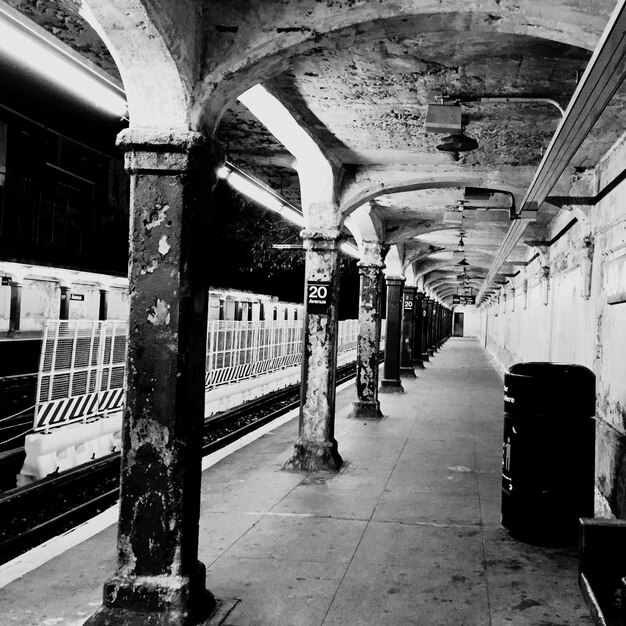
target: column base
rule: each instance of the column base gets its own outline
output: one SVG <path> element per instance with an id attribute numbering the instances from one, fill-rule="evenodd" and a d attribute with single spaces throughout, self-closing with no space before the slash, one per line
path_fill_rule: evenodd
<path id="1" fill-rule="evenodd" d="M 130 577 L 115 575 L 104 584 L 104 605 L 85 622 L 83 626 L 197 626 L 209 619 L 216 605 L 215 597 L 205 588 L 205 565 L 199 562 L 196 575 L 192 578 L 176 576 L 142 576 Z"/>
<path id="2" fill-rule="evenodd" d="M 8 330 L 6 333 L 6 337 L 9 338 L 19 337 L 21 335 L 21 331 L 19 330 Z"/>
<path id="3" fill-rule="evenodd" d="M 417 377 L 413 367 L 400 367 L 400 377 L 403 378 L 415 378 Z"/>
<path id="4" fill-rule="evenodd" d="M 418 359 L 420 360 L 414 360 L 412 363 L 413 368 L 418 369 L 425 369 L 425 367 L 422 359 Z"/>
<path id="5" fill-rule="evenodd" d="M 422 362 L 428 362 L 430 361 L 429 354 L 426 352 L 425 351 L 422 355 Z"/>
<path id="6" fill-rule="evenodd" d="M 380 409 L 380 405 L 378 401 L 366 402 L 368 401 L 354 401 L 352 410 L 348 416 L 348 418 L 359 419 L 380 419 L 384 416 Z"/>
<path id="7" fill-rule="evenodd" d="M 405 391 L 402 385 L 400 380 L 385 379 L 381 380 L 381 385 L 379 389 L 379 393 L 404 393 Z"/>
<path id="8" fill-rule="evenodd" d="M 332 441 L 320 444 L 320 443 L 308 441 L 298 441 L 294 446 L 294 454 L 284 465 L 282 469 L 312 472 L 319 471 L 338 471 L 344 461 L 338 453 L 337 442 L 333 439 Z"/>
<path id="9" fill-rule="evenodd" d="M 435 350 L 433 348 L 429 348 L 428 351 L 428 355 L 432 357 L 433 355 L 434 357 L 434 354 Z"/>

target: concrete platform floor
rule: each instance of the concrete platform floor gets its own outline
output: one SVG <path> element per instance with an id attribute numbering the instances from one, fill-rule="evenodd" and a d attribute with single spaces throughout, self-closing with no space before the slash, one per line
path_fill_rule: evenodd
<path id="1" fill-rule="evenodd" d="M 302 474 L 280 470 L 295 441 L 298 421 L 294 419 L 212 466 L 203 476 L 200 559 L 208 566 L 207 587 L 219 598 L 242 598 L 223 624 L 230 626 L 378 625 L 469 626 L 479 625 L 557 626 L 593 624 L 576 584 L 576 550 L 535 547 L 513 540 L 499 524 L 502 421 L 502 381 L 475 339 L 450 339 L 415 380 L 405 380 L 405 395 L 380 395 L 385 419 L 379 422 L 347 420 L 353 393 L 352 387 L 338 395 L 336 436 L 345 465 L 340 474 Z M 102 583 L 115 569 L 115 526 L 111 527 L 0 590 L 0 625 L 78 625 L 100 605 Z"/>

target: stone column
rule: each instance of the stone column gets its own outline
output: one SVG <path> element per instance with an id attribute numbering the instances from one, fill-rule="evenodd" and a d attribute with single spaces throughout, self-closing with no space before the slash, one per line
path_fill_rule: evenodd
<path id="1" fill-rule="evenodd" d="M 444 313 L 445 310 L 443 305 L 439 303 L 438 306 L 438 316 L 437 320 L 438 332 L 438 346 L 441 347 L 444 342 L 444 333 L 443 329 L 444 327 L 443 323 Z"/>
<path id="2" fill-rule="evenodd" d="M 445 308 L 443 304 L 440 304 L 440 309 L 438 322 L 439 328 L 439 345 L 442 346 L 445 342 Z"/>
<path id="3" fill-rule="evenodd" d="M 402 287 L 405 281 L 404 276 L 388 276 L 386 280 L 387 290 L 386 341 L 383 378 L 379 392 L 388 393 L 401 393 L 405 392 L 400 380 L 400 363 L 402 300 Z"/>
<path id="4" fill-rule="evenodd" d="M 356 397 L 350 417 L 357 418 L 382 418 L 378 396 L 379 368 L 378 356 L 380 343 L 380 322 L 381 314 L 380 307 L 382 287 L 382 272 L 384 266 L 379 244 L 375 243 L 363 242 L 362 261 L 358 264 L 360 279 L 359 332 L 357 347 L 356 378 Z"/>
<path id="5" fill-rule="evenodd" d="M 103 321 L 107 319 L 108 315 L 108 289 L 100 289 L 99 292 L 100 296 L 99 301 L 99 320 Z"/>
<path id="6" fill-rule="evenodd" d="M 198 530 L 200 503 L 202 425 L 204 417 L 204 379 L 208 302 L 206 239 L 211 193 L 216 181 L 217 159 L 200 133 L 191 132 L 130 130 L 123 131 L 117 140 L 125 152 L 126 169 L 131 173 L 131 235 L 129 281 L 130 302 L 129 335 L 126 375 L 127 392 L 122 433 L 121 489 L 116 572 L 105 584 L 103 607 L 86 623 L 90 626 L 193 625 L 205 620 L 213 608 L 215 600 L 205 587 L 205 566 L 198 561 Z"/>
<path id="7" fill-rule="evenodd" d="M 9 324 L 9 328 L 7 333 L 7 337 L 14 337 L 21 334 L 20 325 L 21 327 L 21 306 L 22 284 L 12 281 L 11 280 L 10 291 L 10 303 Z"/>
<path id="8" fill-rule="evenodd" d="M 416 292 L 414 308 L 414 322 L 413 339 L 414 337 L 412 355 L 413 357 L 412 364 L 414 368 L 424 369 L 422 344 L 423 326 L 423 306 L 424 292 Z"/>
<path id="9" fill-rule="evenodd" d="M 415 299 L 416 287 L 405 285 L 403 290 L 402 313 L 400 371 L 401 378 L 415 378 L 416 376 L 412 363 L 413 359 L 414 324 L 415 314 Z"/>
<path id="10" fill-rule="evenodd" d="M 440 303 L 436 303 L 436 345 L 439 350 L 443 342 L 442 327 L 442 319 L 443 307 Z"/>
<path id="11" fill-rule="evenodd" d="M 430 296 L 427 300 L 426 309 L 427 307 L 427 351 L 430 356 L 434 356 L 434 300 Z"/>
<path id="12" fill-rule="evenodd" d="M 68 320 L 69 318 L 70 287 L 66 286 L 60 286 L 60 301 L 59 320 Z"/>
<path id="13" fill-rule="evenodd" d="M 422 308 L 422 362 L 430 362 L 430 355 L 428 351 L 428 302 L 429 298 L 423 293 Z"/>
<path id="14" fill-rule="evenodd" d="M 334 435 L 338 320 L 339 259 L 338 248 L 339 229 L 334 228 L 327 230 L 304 230 L 301 234 L 306 252 L 306 294 L 304 324 L 304 345 L 302 366 L 299 435 L 292 458 L 286 463 L 285 468 L 309 471 L 336 470 L 343 464 Z"/>

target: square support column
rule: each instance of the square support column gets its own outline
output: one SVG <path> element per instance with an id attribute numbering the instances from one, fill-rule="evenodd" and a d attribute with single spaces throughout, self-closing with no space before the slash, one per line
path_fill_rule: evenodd
<path id="1" fill-rule="evenodd" d="M 428 304 L 429 298 L 423 293 L 422 306 L 422 362 L 430 362 L 430 355 L 428 349 L 428 343 L 429 339 L 428 330 L 429 325 L 428 310 Z"/>
<path id="2" fill-rule="evenodd" d="M 61 285 L 60 288 L 60 297 L 59 320 L 68 320 L 69 318 L 70 287 Z"/>
<path id="3" fill-rule="evenodd" d="M 7 334 L 8 337 L 13 337 L 21 335 L 21 307 L 22 285 L 11 280 L 10 291 L 10 301 L 9 328 Z"/>
<path id="4" fill-rule="evenodd" d="M 434 356 L 435 347 L 434 342 L 434 307 L 435 303 L 433 299 L 430 297 L 426 299 L 426 309 L 427 313 L 426 317 L 427 323 L 427 351 L 430 357 Z"/>
<path id="5" fill-rule="evenodd" d="M 205 567 L 198 560 L 198 532 L 200 501 L 202 428 L 204 416 L 204 379 L 208 302 L 206 236 L 211 191 L 216 181 L 217 158 L 211 154 L 200 132 L 122 131 L 118 140 L 126 154 L 126 168 L 131 172 L 131 219 L 132 227 L 129 274 L 130 308 L 126 378 L 127 390 L 122 434 L 121 485 L 117 572 L 105 583 L 103 607 L 85 624 L 89 626 L 189 626 L 201 623 L 211 612 L 216 601 L 205 587 Z"/>
<path id="6" fill-rule="evenodd" d="M 442 316 L 442 312 L 443 308 L 441 304 L 437 302 L 435 305 L 435 345 L 438 350 L 442 344 L 442 322 L 441 324 Z"/>
<path id="7" fill-rule="evenodd" d="M 405 393 L 400 380 L 400 360 L 402 305 L 402 288 L 405 281 L 405 276 L 390 276 L 386 278 L 387 290 L 387 320 L 385 354 L 384 367 L 383 371 L 384 375 L 379 392 L 384 393 Z"/>
<path id="8" fill-rule="evenodd" d="M 360 283 L 359 331 L 357 342 L 356 382 L 356 397 L 350 417 L 361 419 L 366 418 L 382 418 L 378 396 L 380 334 L 380 306 L 382 287 L 382 275 L 383 265 L 382 260 L 378 263 L 370 264 L 359 263 Z"/>
<path id="9" fill-rule="evenodd" d="M 285 469 L 312 471 L 326 470 L 337 471 L 342 463 L 334 436 L 336 384 L 338 317 L 339 264 L 338 241 L 341 232 L 336 228 L 326 231 L 303 230 L 301 234 L 306 252 L 306 265 L 305 269 L 306 285 L 299 432 L 293 456 L 285 465 Z"/>
<path id="10" fill-rule="evenodd" d="M 413 366 L 413 353 L 415 306 L 415 299 L 416 287 L 412 286 L 404 286 L 402 305 L 402 323 L 401 330 L 402 334 L 401 341 L 400 370 L 400 378 L 415 378 L 416 376 Z"/>
<path id="11" fill-rule="evenodd" d="M 98 319 L 102 321 L 107 320 L 108 316 L 108 289 L 99 289 L 99 315 Z"/>
<path id="12" fill-rule="evenodd" d="M 422 342 L 423 332 L 422 328 L 423 324 L 423 307 L 424 293 L 416 291 L 414 305 L 414 321 L 413 338 L 412 361 L 413 368 L 424 369 Z"/>

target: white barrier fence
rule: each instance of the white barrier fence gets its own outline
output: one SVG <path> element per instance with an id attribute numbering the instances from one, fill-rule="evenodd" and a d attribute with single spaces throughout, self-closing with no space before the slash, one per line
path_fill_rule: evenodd
<path id="1" fill-rule="evenodd" d="M 50 320 L 45 325 L 37 388 L 34 432 L 48 432 L 52 429 L 78 422 L 85 422 L 97 417 L 105 417 L 122 409 L 124 395 L 127 322 L 119 320 L 96 321 L 82 320 Z M 299 365 L 302 359 L 303 320 L 259 321 L 255 322 L 211 320 L 207 328 L 206 390 Z M 339 321 L 338 352 L 344 362 L 348 353 L 357 349 L 358 320 Z"/>
<path id="2" fill-rule="evenodd" d="M 33 427 L 33 432 L 47 432 L 51 429 L 77 422 L 87 422 L 90 418 L 103 417 L 122 408 L 124 396 L 127 321 L 51 320 L 45 325 L 37 385 L 35 417 Z"/>
<path id="3" fill-rule="evenodd" d="M 299 364 L 301 360 L 302 338 L 303 324 L 301 320 L 283 321 L 259 321 L 255 322 L 223 320 L 212 320 L 208 324 L 206 362 L 206 389 L 209 390 L 224 384 L 238 382 L 245 379 L 272 372 Z"/>
<path id="4" fill-rule="evenodd" d="M 42 477 L 57 469 L 62 470 L 109 453 L 120 446 L 121 412 L 124 400 L 127 321 L 54 320 L 46 323 L 38 380 L 33 434 L 25 438 L 26 459 L 18 483 L 23 484 Z M 286 385 L 298 382 L 302 351 L 303 320 L 284 320 L 251 322 L 211 320 L 208 325 L 206 368 L 207 414 L 230 407 L 233 402 L 245 401 Z M 339 321 L 338 344 L 338 363 L 342 364 L 356 359 L 358 320 Z M 248 386 L 256 389 L 246 390 L 239 399 L 227 385 L 237 383 L 245 385 L 244 380 L 263 376 L 263 384 L 250 380 Z M 231 404 L 225 404 L 220 396 L 227 396 Z"/>
<path id="5" fill-rule="evenodd" d="M 252 322 L 212 320 L 208 325 L 206 360 L 206 390 L 208 391 L 222 385 L 237 382 L 301 364 L 302 356 L 303 320 L 283 321 L 260 321 Z M 345 320 L 339 322 L 338 337 L 338 354 L 342 355 L 357 348 L 358 320 Z"/>

